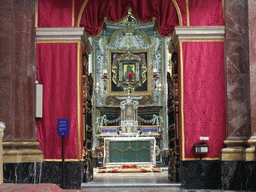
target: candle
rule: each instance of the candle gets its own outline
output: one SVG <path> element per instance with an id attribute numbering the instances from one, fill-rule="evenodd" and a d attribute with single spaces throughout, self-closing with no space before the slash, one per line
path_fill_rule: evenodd
<path id="1" fill-rule="evenodd" d="M 153 68 L 153 72 L 156 73 L 157 72 L 157 68 Z"/>

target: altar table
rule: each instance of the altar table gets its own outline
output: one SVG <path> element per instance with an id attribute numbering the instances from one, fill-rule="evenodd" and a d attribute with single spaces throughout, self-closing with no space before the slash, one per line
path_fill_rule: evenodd
<path id="1" fill-rule="evenodd" d="M 108 138 L 104 138 L 104 165 L 123 164 L 155 164 L 156 162 L 155 151 L 156 142 L 155 137 L 110 137 Z"/>

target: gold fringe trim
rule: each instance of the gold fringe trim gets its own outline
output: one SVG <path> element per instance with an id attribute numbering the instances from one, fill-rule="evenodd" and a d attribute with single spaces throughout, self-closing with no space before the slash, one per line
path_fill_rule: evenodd
<path id="1" fill-rule="evenodd" d="M 189 5 L 188 0 L 186 0 L 186 5 L 187 19 L 187 26 L 190 26 L 190 22 L 189 11 Z"/>
<path id="2" fill-rule="evenodd" d="M 77 89 L 78 101 L 77 105 L 78 109 L 78 159 L 81 159 L 81 111 L 82 113 L 81 106 L 81 88 L 82 84 L 81 83 L 82 79 L 81 70 L 82 72 L 81 67 L 82 63 L 81 62 L 81 43 L 80 41 L 77 45 L 77 87 L 78 85 Z"/>
<path id="3" fill-rule="evenodd" d="M 181 135 L 182 139 L 181 146 L 182 144 L 181 149 L 182 149 L 181 160 L 184 160 L 185 158 L 185 143 L 184 126 L 184 87 L 183 82 L 184 84 L 183 75 L 183 56 L 182 43 L 180 40 L 179 44 L 180 58 L 180 96 L 181 94 L 180 99 L 181 103 L 180 104 L 180 109 L 181 123 L 180 128 L 181 126 Z"/>
<path id="4" fill-rule="evenodd" d="M 72 27 L 75 27 L 74 21 L 75 17 L 75 0 L 72 0 Z"/>
<path id="5" fill-rule="evenodd" d="M 35 3 L 35 26 L 37 29 L 38 25 L 38 0 L 36 0 Z"/>

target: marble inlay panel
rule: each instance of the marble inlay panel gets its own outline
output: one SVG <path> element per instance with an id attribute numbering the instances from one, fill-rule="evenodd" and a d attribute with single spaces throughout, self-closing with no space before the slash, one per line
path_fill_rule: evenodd
<path id="1" fill-rule="evenodd" d="M 255 161 L 222 161 L 221 164 L 221 171 L 222 189 L 225 190 L 236 190 L 251 191 L 255 191 L 256 189 L 255 181 L 256 173 L 256 166 Z"/>
<path id="2" fill-rule="evenodd" d="M 245 175 L 244 173 L 245 179 L 244 178 L 245 184 L 245 190 L 250 191 L 248 190 L 255 191 L 256 191 L 255 179 L 256 177 L 256 165 L 255 161 L 249 161 L 245 163 Z"/>
<path id="3" fill-rule="evenodd" d="M 65 162 L 65 188 L 68 189 L 79 189 L 81 188 L 82 176 L 82 162 Z M 43 162 L 42 171 L 42 177 L 41 182 L 44 183 L 54 183 L 61 187 L 62 177 L 62 162 Z"/>
<path id="4" fill-rule="evenodd" d="M 31 163 L 5 163 L 3 166 L 4 179 L 4 183 L 33 183 L 31 184 L 39 183 L 41 182 L 42 164 L 42 163 L 33 162 Z"/>
<path id="5" fill-rule="evenodd" d="M 189 189 L 220 189 L 221 187 L 221 165 L 220 161 L 206 161 L 203 160 L 199 161 L 182 161 L 181 164 L 180 176 L 180 180 L 184 188 Z"/>

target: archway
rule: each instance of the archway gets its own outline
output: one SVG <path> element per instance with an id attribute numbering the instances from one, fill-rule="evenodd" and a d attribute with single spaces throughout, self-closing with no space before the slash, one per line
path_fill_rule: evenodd
<path id="1" fill-rule="evenodd" d="M 85 112 L 85 119 L 91 118 L 94 120 L 86 121 L 85 142 L 86 166 L 87 172 L 86 176 L 89 181 L 93 179 L 93 158 L 95 158 L 97 163 L 103 164 L 103 153 L 99 149 L 104 147 L 104 138 L 112 137 L 116 137 L 122 123 L 120 113 L 120 97 L 127 97 L 126 76 L 125 69 L 126 63 L 130 64 L 126 66 L 133 66 L 134 80 L 133 87 L 131 95 L 133 99 L 139 98 L 139 105 L 138 114 L 140 131 L 144 130 L 142 137 L 150 136 L 155 138 L 157 143 L 158 153 L 156 160 L 158 166 L 169 166 L 169 180 L 176 182 L 178 181 L 178 173 L 179 158 L 178 137 L 175 141 L 175 146 L 173 146 L 172 141 L 179 134 L 171 132 L 175 123 L 173 117 L 169 118 L 169 124 L 167 116 L 174 116 L 167 113 L 167 95 L 172 96 L 172 92 L 167 93 L 167 72 L 170 67 L 167 62 L 167 49 L 169 38 L 167 39 L 157 34 L 154 20 L 146 24 L 137 21 L 130 9 L 124 19 L 116 24 L 111 23 L 105 20 L 106 24 L 101 34 L 91 39 L 91 41 L 94 52 L 91 58 L 92 64 L 90 72 L 86 71 L 84 72 L 86 77 L 91 73 L 93 78 L 93 82 L 89 80 L 86 84 L 90 83 L 93 87 L 86 87 L 90 98 L 94 88 L 93 96 L 94 104 L 93 108 L 94 114 L 88 113 L 88 118 Z M 139 67 L 139 63 L 134 62 L 135 58 L 143 54 L 148 54 L 145 61 L 146 71 Z M 112 61 L 112 57 L 124 58 L 122 62 L 116 61 Z M 100 167 L 100 172 L 112 171 L 109 165 L 107 170 Z M 148 129 L 153 130 L 157 129 L 156 134 L 145 132 Z M 86 101 L 85 111 L 90 104 Z M 115 167 L 113 171 L 123 171 Z M 127 53 L 131 59 L 125 58 Z M 85 62 L 87 65 L 87 57 L 85 57 Z M 173 159 L 178 162 L 173 164 Z M 112 63 L 117 63 L 114 67 Z M 177 131 L 178 124 L 175 125 Z M 109 71 L 108 74 L 103 71 Z M 142 84 L 145 82 L 146 87 Z M 145 72 L 145 77 L 142 76 Z M 170 105 L 169 108 L 174 108 Z M 170 130 L 167 128 L 171 126 Z M 171 150 L 167 149 L 171 147 Z M 175 157 L 170 156 L 175 155 Z"/>
<path id="2" fill-rule="evenodd" d="M 187 0 L 185 4 L 182 5 L 186 5 L 185 8 L 181 6 L 182 4 L 182 0 L 178 1 L 179 7 L 181 8 L 181 12 L 183 16 L 182 20 L 182 24 L 188 26 L 192 25 L 194 26 L 197 24 L 202 26 L 217 25 L 223 25 L 223 21 L 221 15 L 221 3 L 222 2 L 218 1 L 218 4 L 214 5 L 208 2 L 204 2 L 205 6 L 204 8 L 200 7 L 200 9 L 196 4 L 192 4 L 191 8 L 189 10 Z M 190 126 L 187 124 L 184 129 L 184 122 L 187 123 L 185 120 L 183 123 L 183 128 L 181 134 L 184 138 L 186 133 L 186 138 L 182 140 L 181 153 L 182 151 L 182 161 L 185 161 L 191 164 L 195 162 L 195 160 L 199 159 L 193 152 L 193 143 L 198 142 L 199 138 L 196 138 L 202 133 L 206 133 L 200 129 L 205 130 L 204 128 L 206 124 L 204 120 L 204 123 L 202 118 L 198 120 L 199 124 L 200 125 L 196 126 L 195 125 L 196 131 L 197 132 L 188 132 L 191 134 L 188 134 L 184 131 L 194 130 L 194 127 L 192 130 Z M 97 3 L 95 4 L 91 4 L 91 10 L 95 11 L 95 12 L 99 13 L 98 15 L 92 14 L 90 17 L 90 11 L 86 11 L 85 14 L 87 18 L 91 18 L 93 20 L 87 20 L 89 21 L 84 24 L 92 24 L 94 25 L 84 26 L 86 30 L 90 29 L 91 26 L 92 29 L 91 34 L 97 34 L 101 29 L 101 27 L 103 23 L 104 17 L 113 11 L 111 11 L 112 9 L 108 8 L 104 3 L 97 7 Z M 202 55 L 207 58 L 208 56 L 208 52 L 211 56 L 212 55 L 216 54 L 222 58 L 221 54 L 224 52 L 217 53 L 215 52 L 209 52 L 208 45 L 212 48 L 216 48 L 221 47 L 223 46 L 223 42 L 220 41 L 220 47 L 218 43 L 208 43 L 209 41 L 213 41 L 212 39 L 208 40 L 202 39 L 199 40 L 193 37 L 193 38 L 189 40 L 190 36 L 189 37 L 189 33 L 186 38 L 187 42 L 182 43 L 184 49 L 190 49 L 188 50 L 193 52 L 192 46 L 194 48 L 198 48 L 197 45 L 199 45 L 204 48 L 201 50 L 205 50 L 204 51 Z M 48 22 L 42 22 L 43 15 L 41 13 L 40 17 L 41 19 L 39 23 L 39 27 L 50 27 L 54 26 L 61 27 L 66 26 L 70 27 L 74 27 L 74 23 L 77 23 L 72 21 L 72 25 L 67 24 L 66 19 L 64 25 L 63 23 L 55 25 L 55 24 L 45 17 L 47 21 Z M 215 152 L 208 155 L 209 158 L 203 160 L 215 160 L 219 157 L 216 155 L 216 151 L 219 149 L 222 144 L 222 138 L 220 138 L 217 143 L 218 149 L 213 151 Z M 196 10 L 200 12 L 202 17 L 202 15 L 205 10 L 207 10 L 210 16 L 209 17 L 205 17 L 199 18 L 198 15 L 200 14 L 195 14 Z M 197 114 L 202 115 L 204 116 L 202 117 L 208 117 L 209 113 L 205 110 L 203 110 Z M 217 128 L 211 125 L 209 126 L 210 134 L 214 135 L 213 132 Z M 187 34 L 186 32 L 190 32 L 189 28 L 195 31 L 193 32 L 197 32 L 195 28 L 191 28 L 189 27 L 181 31 Z M 204 32 L 208 30 L 208 32 L 215 29 L 214 27 L 210 28 L 205 27 Z M 134 1 L 129 1 L 130 5 L 130 6 L 134 6 L 136 8 Z M 161 31 L 161 27 L 165 26 L 158 23 L 157 28 Z M 58 46 L 56 41 L 56 43 L 53 50 L 54 51 L 58 50 Z M 197 61 L 201 64 L 201 61 L 197 59 L 202 57 L 198 57 L 193 60 L 193 61 Z M 157 17 L 158 16 L 153 14 L 159 13 L 157 11 L 153 11 L 152 10 L 153 16 Z M 76 47 L 73 47 L 75 51 L 73 52 L 78 53 L 76 52 L 80 53 L 82 52 L 77 51 Z M 205 9 L 205 7 L 210 7 L 212 8 L 210 12 L 208 9 Z M 45 147 L 45 144 L 43 140 L 41 148 Z M 122 18 L 122 14 L 121 16 L 120 14 L 115 17 L 118 18 Z M 152 14 L 148 14 L 148 18 L 152 18 Z M 46 158 L 50 158 L 46 151 Z M 168 32 L 168 28 L 163 30 L 162 31 Z M 189 11 L 191 11 L 191 19 L 189 16 Z M 187 59 L 185 64 L 188 64 L 189 59 Z M 183 85 L 185 86 L 181 86 L 182 90 L 187 85 Z M 162 17 L 156 21 L 162 21 Z M 45 130 L 40 128 L 39 130 L 43 132 Z M 78 16 L 78 12 L 74 12 L 74 17 L 77 13 Z M 221 131 L 223 131 L 223 127 L 221 124 Z M 78 159 L 79 157 L 79 153 L 81 158 L 81 155 L 79 151 L 78 154 Z M 94 19 L 92 18 L 97 18 L 96 23 Z M 45 42 L 39 42 L 38 45 L 41 43 L 43 44 Z M 57 155 L 53 157 L 58 159 Z M 140 15 L 139 11 L 137 11 L 137 14 Z M 181 60 L 185 58 L 186 57 L 181 57 Z M 90 1 L 86 1 L 89 5 Z M 222 64 L 222 60 L 218 63 Z M 124 8 L 130 7 L 124 3 L 127 7 Z M 77 20 L 76 16 L 74 20 L 75 21 Z M 222 118 L 221 118 L 222 123 L 224 118 Z M 80 146 L 82 146 L 80 141 L 78 144 L 80 143 Z M 87 6 L 83 7 L 87 9 Z M 109 17 L 113 17 L 111 15 L 111 13 Z M 198 24 L 197 21 L 201 21 Z M 184 116 L 182 117 L 183 119 L 181 120 L 184 120 Z M 216 78 L 210 78 L 213 79 L 218 79 Z M 73 128 L 76 129 L 75 125 Z M 141 13 L 144 13 L 143 10 Z M 193 43 L 196 41 L 196 44 Z M 62 57 L 60 56 L 55 56 L 58 57 Z M 221 117 L 222 117 L 222 113 L 221 112 Z M 147 1 L 143 1 L 144 3 Z M 214 13 L 218 12 L 218 14 Z M 213 142 L 214 146 L 216 146 Z M 212 90 L 212 86 L 211 89 L 209 90 Z M 40 48 L 40 46 L 37 47 Z M 204 115 L 207 114 L 207 116 Z M 192 137 L 195 136 L 195 138 Z M 113 1 L 108 1 L 111 2 Z M 174 2 L 176 1 L 171 1 Z M 184 0 L 183 3 L 185 2 Z M 113 8 L 114 9 L 115 5 Z M 218 40 L 219 41 L 220 37 Z M 68 42 L 71 43 L 73 42 Z M 45 47 L 47 46 L 46 44 Z M 198 49 L 193 49 L 196 50 Z M 40 56 L 40 51 L 39 54 Z M 188 69 L 190 68 L 185 68 Z M 211 111 L 213 110 L 208 110 Z"/>

